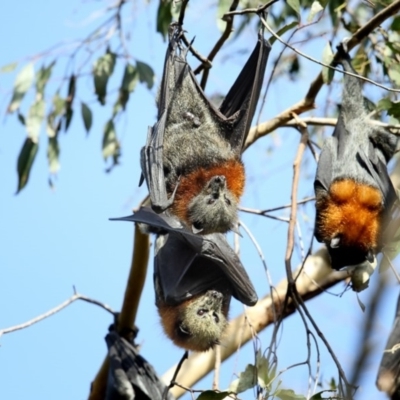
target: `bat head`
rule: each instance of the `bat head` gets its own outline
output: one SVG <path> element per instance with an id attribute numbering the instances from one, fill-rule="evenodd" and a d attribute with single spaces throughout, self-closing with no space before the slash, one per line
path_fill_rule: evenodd
<path id="1" fill-rule="evenodd" d="M 234 228 L 237 220 L 237 199 L 228 188 L 225 176 L 221 175 L 217 175 L 212 177 L 206 184 L 202 190 L 190 201 L 188 208 L 189 219 L 192 224 L 192 229 L 194 233 L 200 233 L 204 234 L 216 232 L 224 233 Z"/>
<path id="2" fill-rule="evenodd" d="M 177 346 L 190 350 L 197 351 L 206 351 L 218 344 L 221 337 L 227 325 L 227 315 L 228 309 L 223 294 L 215 290 L 210 290 L 175 306 L 166 306 L 158 303 L 159 311 L 164 329 L 167 334 Z"/>

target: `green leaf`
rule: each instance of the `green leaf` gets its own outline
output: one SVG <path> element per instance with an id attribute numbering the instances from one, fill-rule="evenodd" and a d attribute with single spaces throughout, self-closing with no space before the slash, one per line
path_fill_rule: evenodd
<path id="1" fill-rule="evenodd" d="M 153 70 L 148 64 L 138 61 L 137 60 L 136 65 L 137 71 L 139 75 L 139 79 L 141 83 L 147 83 L 148 90 L 152 88 L 154 83 L 154 74 Z"/>
<path id="2" fill-rule="evenodd" d="M 396 16 L 393 20 L 391 26 L 390 30 L 398 31 L 399 33 L 400 29 L 400 16 Z"/>
<path id="3" fill-rule="evenodd" d="M 94 64 L 93 70 L 94 80 L 95 92 L 101 105 L 104 105 L 107 91 L 107 85 L 109 77 L 111 76 L 114 70 L 116 59 L 116 55 L 108 50 L 107 50 L 106 54 L 98 59 Z"/>
<path id="4" fill-rule="evenodd" d="M 18 64 L 19 63 L 16 62 L 8 64 L 0 68 L 0 73 L 6 73 L 14 71 Z"/>
<path id="5" fill-rule="evenodd" d="M 306 400 L 306 398 L 305 396 L 296 394 L 293 390 L 289 389 L 281 389 L 275 393 L 275 396 L 282 400 Z"/>
<path id="6" fill-rule="evenodd" d="M 123 78 L 121 86 L 121 89 L 131 92 L 133 91 L 137 83 L 139 76 L 138 77 L 138 72 L 134 66 L 128 63 L 127 63 L 125 67 Z M 153 72 L 150 67 L 151 73 L 153 73 Z"/>
<path id="7" fill-rule="evenodd" d="M 324 10 L 324 8 L 318 0 L 314 0 L 311 6 L 310 12 L 307 19 L 307 22 L 310 22 L 314 19 L 315 15 Z"/>
<path id="8" fill-rule="evenodd" d="M 296 21 L 294 21 L 289 24 L 283 27 L 276 32 L 277 36 L 281 36 L 288 31 L 298 26 L 298 22 Z M 278 40 L 274 37 L 276 36 L 271 36 L 268 40 L 271 46 L 272 46 L 275 41 Z"/>
<path id="9" fill-rule="evenodd" d="M 247 364 L 245 371 L 239 374 L 239 378 L 233 381 L 230 385 L 228 389 L 230 391 L 238 394 L 244 391 L 253 387 L 257 384 L 257 371 L 255 365 Z"/>
<path id="10" fill-rule="evenodd" d="M 269 365 L 269 363 L 267 359 L 263 356 L 262 356 L 260 351 L 258 351 L 256 355 L 257 376 L 258 380 L 258 384 L 264 389 L 268 387 L 270 383 L 274 376 L 270 376 Z"/>
<path id="11" fill-rule="evenodd" d="M 157 12 L 157 32 L 160 32 L 163 37 L 164 41 L 166 39 L 168 32 L 170 23 L 172 22 L 172 14 L 171 9 L 173 2 L 171 1 L 164 1 L 160 0 L 159 2 L 159 6 Z"/>
<path id="12" fill-rule="evenodd" d="M 300 1 L 298 0 L 287 0 L 287 4 L 300 16 Z"/>
<path id="13" fill-rule="evenodd" d="M 328 42 L 324 48 L 322 56 L 322 62 L 325 64 L 330 65 L 333 59 L 334 55 L 329 42 Z M 323 82 L 328 85 L 330 84 L 333 78 L 334 74 L 335 71 L 330 68 L 324 66 L 322 69 L 322 74 Z"/>
<path id="14" fill-rule="evenodd" d="M 382 98 L 377 104 L 377 109 L 378 111 L 387 110 L 392 106 L 392 101 L 388 98 Z"/>
<path id="15" fill-rule="evenodd" d="M 396 63 L 394 63 L 389 67 L 388 74 L 389 76 L 392 80 L 397 86 L 400 86 L 400 65 Z"/>
<path id="16" fill-rule="evenodd" d="M 87 133 L 89 133 L 90 129 L 92 125 L 92 112 L 88 106 L 83 102 L 81 102 L 81 110 L 82 118 L 84 123 L 84 127 L 85 127 Z"/>
<path id="17" fill-rule="evenodd" d="M 232 393 L 228 391 L 220 392 L 218 392 L 210 390 L 209 390 L 202 392 L 197 398 L 197 400 L 222 400 L 224 399 Z"/>
<path id="18" fill-rule="evenodd" d="M 27 137 L 25 140 L 19 155 L 17 163 L 18 181 L 18 186 L 16 194 L 18 194 L 26 185 L 28 181 L 30 172 L 38 150 L 38 146 L 37 142 L 32 140 L 31 138 Z"/>
<path id="19" fill-rule="evenodd" d="M 47 67 L 42 66 L 36 74 L 36 90 L 43 98 L 45 87 L 48 81 L 51 76 L 52 70 L 56 62 L 55 60 Z"/>
<path id="20" fill-rule="evenodd" d="M 109 120 L 106 124 L 104 130 L 103 138 L 102 149 L 103 158 L 106 159 L 111 156 L 115 157 L 119 155 L 119 151 L 120 147 L 119 143 L 117 139 L 115 128 L 113 121 Z"/>
<path id="21" fill-rule="evenodd" d="M 325 398 L 327 397 L 322 397 L 322 394 L 328 392 L 332 393 L 336 393 L 336 390 L 324 390 L 322 391 L 317 393 L 313 395 L 310 399 L 311 400 L 319 400 L 328 399 L 337 398 L 335 397 L 331 397 Z"/>
<path id="22" fill-rule="evenodd" d="M 49 170 L 51 174 L 55 174 L 59 171 L 60 167 L 59 160 L 60 149 L 59 148 L 57 136 L 53 136 L 55 137 L 49 137 L 48 143 L 47 154 L 48 162 L 49 166 Z"/>
<path id="23" fill-rule="evenodd" d="M 68 129 L 71 123 L 74 112 L 72 108 L 68 107 L 65 112 L 64 119 L 64 131 L 66 132 Z"/>
<path id="24" fill-rule="evenodd" d="M 29 63 L 21 70 L 17 76 L 14 84 L 14 88 L 13 95 L 7 110 L 8 113 L 12 113 L 19 108 L 21 102 L 25 95 L 27 91 L 31 86 L 34 79 L 34 63 Z"/>
<path id="25" fill-rule="evenodd" d="M 27 116 L 25 122 L 26 129 L 28 133 L 28 137 L 36 141 L 39 135 L 40 129 L 45 116 L 45 103 L 43 99 L 35 101 L 30 108 Z"/>

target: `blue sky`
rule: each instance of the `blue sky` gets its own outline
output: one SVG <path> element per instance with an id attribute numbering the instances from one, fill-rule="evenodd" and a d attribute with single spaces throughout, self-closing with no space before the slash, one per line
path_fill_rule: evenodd
<path id="1" fill-rule="evenodd" d="M 108 2 L 87 1 L 61 2 L 39 0 L 35 2 L 8 2 L 3 5 L 0 29 L 4 49 L 0 54 L 0 66 L 16 61 L 20 62 L 15 72 L 0 75 L 0 108 L 1 112 L 0 173 L 2 188 L 0 195 L 1 244 L 0 259 L 0 329 L 28 320 L 58 305 L 73 294 L 73 285 L 82 294 L 107 303 L 116 311 L 121 306 L 131 258 L 133 226 L 127 223 L 111 222 L 107 218 L 127 215 L 146 195 L 145 187 L 139 188 L 139 151 L 145 141 L 148 126 L 154 123 L 157 85 L 150 91 L 142 85 L 138 85 L 123 116 L 116 126 L 122 149 L 121 165 L 108 174 L 101 153 L 102 128 L 110 115 L 113 97 L 103 109 L 95 102 L 92 80 L 84 78 L 78 82 L 76 107 L 82 99 L 93 108 L 94 122 L 90 133 L 86 136 L 78 106 L 69 132 L 60 134 L 61 167 L 52 190 L 49 186 L 46 153 L 46 132 L 42 128 L 39 151 L 27 187 L 17 196 L 16 160 L 26 134 L 15 115 L 4 116 L 16 74 L 29 60 L 36 61 L 36 69 L 43 61 L 29 58 L 57 43 L 69 43 L 88 34 L 101 19 L 91 21 Z M 0 351 L 0 398 L 30 399 L 86 399 L 90 385 L 106 353 L 104 337 L 111 322 L 110 315 L 98 307 L 77 301 L 61 312 L 27 329 L 2 336 Z M 255 208 L 268 208 L 288 203 L 290 199 L 292 164 L 300 136 L 293 130 L 280 130 L 261 140 L 243 155 L 248 177 L 243 206 Z M 363 318 L 354 293 L 348 292 L 340 298 L 325 294 L 308 303 L 310 310 L 329 340 L 346 370 L 350 368 Z M 166 339 L 159 324 L 155 307 L 150 266 L 137 320 L 142 354 L 153 364 L 160 375 L 180 359 L 182 352 Z M 125 25 L 133 28 L 129 48 L 134 57 L 153 66 L 159 83 L 166 46 L 154 27 L 155 7 L 139 1 L 127 6 Z M 258 239 L 275 285 L 283 278 L 287 228 L 284 223 L 244 214 L 240 215 Z M 374 386 L 377 365 L 392 322 L 398 290 L 391 274 L 391 283 L 385 292 L 374 337 L 374 355 L 362 381 L 359 399 L 383 399 Z M 269 118 L 299 99 L 319 68 L 308 62 L 302 72 L 304 84 L 281 80 L 271 88 L 260 120 Z M 209 82 L 208 93 L 225 92 L 242 66 L 243 57 L 225 59 L 231 50 L 250 50 L 256 35 L 246 32 L 242 43 L 227 47 L 216 62 Z M 279 348 L 279 370 L 303 360 L 305 355 L 305 335 L 299 318 L 296 314 L 285 321 Z M 205 54 L 217 35 L 214 9 L 196 5 L 192 14 L 188 13 L 186 27 L 190 36 L 196 36 L 196 46 Z M 245 236 L 241 245 L 241 256 L 260 298 L 269 290 L 264 270 L 256 251 Z M 222 366 L 221 388 L 227 387 L 234 374 L 253 361 L 253 348 L 248 345 L 242 350 L 238 364 L 233 358 Z M 307 389 L 307 372 L 305 368 L 295 368 L 282 375 L 283 385 L 305 394 Z M 315 163 L 308 152 L 303 163 L 299 198 L 311 195 Z M 309 245 L 312 234 L 313 205 L 298 210 L 305 250 Z M 337 374 L 326 352 L 322 351 L 321 372 L 325 382 Z M 56 87 L 64 75 L 63 53 L 57 53 L 57 65 L 48 88 Z M 122 76 L 122 65 L 118 65 L 108 87 L 116 88 Z M 259 334 L 263 350 L 269 345 L 271 328 Z M 326 42 L 323 38 L 314 42 L 312 50 L 318 58 Z M 33 99 L 29 94 L 22 104 L 22 112 L 26 112 Z M 231 310 L 232 318 L 243 311 L 236 301 Z M 294 268 L 300 260 L 301 250 L 296 248 L 293 260 Z M 210 378 L 198 383 L 198 388 L 210 388 Z M 207 11 L 209 17 L 197 23 L 195 16 Z M 278 51 L 274 47 L 266 76 Z M 359 296 L 367 304 L 369 295 L 367 290 Z M 253 398 L 250 390 L 242 398 Z M 47 64 L 53 59 L 51 55 L 45 59 Z M 324 91 L 317 100 L 324 100 Z M 341 292 L 342 285 L 333 291 Z"/>

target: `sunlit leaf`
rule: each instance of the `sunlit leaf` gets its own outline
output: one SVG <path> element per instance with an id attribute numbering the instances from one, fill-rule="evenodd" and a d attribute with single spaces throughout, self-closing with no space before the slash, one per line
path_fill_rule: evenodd
<path id="1" fill-rule="evenodd" d="M 306 400 L 306 398 L 305 396 L 296 394 L 293 390 L 289 389 L 279 389 L 275 394 L 276 397 L 282 400 Z"/>
<path id="2" fill-rule="evenodd" d="M 139 78 L 138 73 L 135 67 L 127 62 L 125 68 L 122 82 L 121 87 L 123 90 L 127 90 L 128 92 L 132 92 L 134 89 L 136 85 Z M 153 73 L 152 69 L 150 73 Z"/>
<path id="3" fill-rule="evenodd" d="M 49 137 L 47 151 L 47 155 L 49 167 L 49 170 L 51 174 L 56 174 L 59 170 L 60 169 L 59 158 L 60 149 L 59 148 L 57 136 L 53 136 L 55 137 Z"/>
<path id="4" fill-rule="evenodd" d="M 81 102 L 81 111 L 82 117 L 86 131 L 87 131 L 88 134 L 92 125 L 92 112 L 88 106 L 83 102 Z"/>
<path id="5" fill-rule="evenodd" d="M 34 102 L 30 108 L 28 114 L 25 119 L 25 124 L 27 132 L 29 137 L 35 141 L 39 135 L 41 126 L 45 116 L 45 103 L 43 99 L 41 99 Z"/>
<path id="6" fill-rule="evenodd" d="M 378 111 L 387 110 L 392 106 L 392 101 L 388 98 L 382 98 L 377 104 L 377 109 Z"/>
<path id="7" fill-rule="evenodd" d="M 239 393 L 244 392 L 244 391 L 253 387 L 257 384 L 257 371 L 255 365 L 247 364 L 245 371 L 240 373 L 239 378 L 231 382 L 230 386 L 229 386 L 228 390 L 232 392 Z"/>
<path id="8" fill-rule="evenodd" d="M 36 75 L 36 91 L 43 96 L 45 87 L 48 81 L 51 76 L 52 70 L 56 62 L 55 60 L 47 67 L 42 66 L 37 72 Z"/>
<path id="9" fill-rule="evenodd" d="M 322 62 L 327 65 L 330 65 L 333 59 L 334 55 L 329 42 L 328 42 L 324 48 L 322 56 Z M 330 84 L 332 80 L 334 75 L 334 71 L 330 68 L 324 66 L 322 69 L 322 74 L 323 82 L 326 84 Z"/>
<path id="10" fill-rule="evenodd" d="M 108 50 L 107 50 L 106 54 L 98 59 L 94 64 L 93 70 L 95 91 L 96 94 L 100 103 L 100 104 L 104 105 L 107 91 L 107 85 L 109 77 L 111 76 L 114 70 L 116 58 L 116 55 Z"/>
<path id="11" fill-rule="evenodd" d="M 153 87 L 154 81 L 154 74 L 153 70 L 148 64 L 138 61 L 137 60 L 136 65 L 137 70 L 139 77 L 139 79 L 141 83 L 146 83 L 149 90 Z"/>
<path id="12" fill-rule="evenodd" d="M 259 385 L 263 388 L 267 388 L 273 378 L 273 377 L 270 376 L 269 365 L 268 360 L 263 356 L 258 351 L 256 356 L 257 376 Z"/>
<path id="13" fill-rule="evenodd" d="M 294 21 L 287 25 L 286 25 L 277 31 L 276 34 L 277 36 L 281 36 L 288 31 L 298 26 L 298 22 L 296 21 Z M 275 36 L 271 36 L 268 40 L 271 45 L 277 40 Z"/>
<path id="14" fill-rule="evenodd" d="M 209 390 L 202 392 L 197 398 L 197 400 L 222 400 L 224 399 L 232 393 L 228 391 L 220 392 L 218 392 L 210 390 Z"/>
<path id="15" fill-rule="evenodd" d="M 164 1 L 160 0 L 159 2 L 159 6 L 157 12 L 157 32 L 160 32 L 163 37 L 164 41 L 166 39 L 168 32 L 170 23 L 172 22 L 172 14 L 171 9 L 173 2 L 171 1 Z"/>
<path id="16" fill-rule="evenodd" d="M 19 63 L 16 62 L 8 64 L 0 68 L 0 73 L 6 73 L 14 71 L 18 64 Z"/>
<path id="17" fill-rule="evenodd" d="M 287 4 L 300 16 L 300 1 L 298 0 L 287 0 Z"/>
<path id="18" fill-rule="evenodd" d="M 37 142 L 32 140 L 31 138 L 27 137 L 25 140 L 19 155 L 17 163 L 18 181 L 18 186 L 16 194 L 20 192 L 26 185 L 28 181 L 30 172 L 35 158 L 38 150 L 38 146 Z"/>
<path id="19" fill-rule="evenodd" d="M 334 398 L 332 396 L 326 397 L 322 397 L 322 394 L 329 392 L 332 393 L 336 393 L 336 390 L 323 390 L 313 395 L 310 399 L 311 400 L 317 400 L 330 399 Z"/>
<path id="20" fill-rule="evenodd" d="M 394 63 L 389 67 L 388 74 L 389 76 L 393 81 L 396 85 L 396 86 L 400 87 L 400 66 L 398 63 Z"/>
<path id="21" fill-rule="evenodd" d="M 112 120 L 109 120 L 106 124 L 104 130 L 103 137 L 102 150 L 103 158 L 106 159 L 111 156 L 115 156 L 119 154 L 119 150 L 120 146 L 118 141 L 117 138 L 114 124 Z"/>
<path id="22" fill-rule="evenodd" d="M 310 12 L 308 16 L 307 21 L 310 22 L 314 19 L 315 15 L 324 10 L 324 8 L 318 0 L 314 0 L 311 6 Z"/>
<path id="23" fill-rule="evenodd" d="M 25 95 L 27 91 L 31 86 L 34 79 L 34 63 L 29 63 L 21 70 L 17 76 L 14 84 L 14 88 L 12 98 L 8 107 L 7 112 L 10 113 L 14 112 L 15 110 L 19 108 L 21 102 Z"/>

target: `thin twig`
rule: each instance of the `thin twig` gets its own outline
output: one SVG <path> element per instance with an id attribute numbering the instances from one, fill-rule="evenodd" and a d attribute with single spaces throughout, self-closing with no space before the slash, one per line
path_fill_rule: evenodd
<path id="1" fill-rule="evenodd" d="M 267 3 L 257 8 L 249 8 L 241 10 L 230 11 L 226 13 L 222 16 L 222 20 L 226 21 L 227 18 L 235 15 L 254 14 L 259 14 L 266 10 L 268 7 L 280 0 L 272 0 Z"/>
<path id="2" fill-rule="evenodd" d="M 349 72 L 335 67 L 330 64 L 327 64 L 312 57 L 298 50 L 280 37 L 280 36 L 276 34 L 268 24 L 265 19 L 261 17 L 261 21 L 266 28 L 276 39 L 296 53 L 301 56 L 311 61 L 324 67 L 329 68 L 333 70 L 359 79 L 390 92 L 400 93 L 400 89 L 394 89 L 378 83 L 368 78 L 362 76 L 355 73 Z"/>
<path id="3" fill-rule="evenodd" d="M 234 17 L 230 17 L 226 22 L 226 26 L 223 33 L 207 57 L 210 62 L 212 62 L 214 58 L 225 42 L 229 37 L 232 31 Z M 206 85 L 209 73 L 209 69 L 205 68 L 206 66 L 202 63 L 194 72 L 194 74 L 198 74 L 204 69 L 200 85 L 204 91 Z M 239 3 L 239 0 L 233 0 L 231 5 L 229 11 L 234 11 L 237 7 Z"/>
<path id="4" fill-rule="evenodd" d="M 59 305 L 44 313 L 24 323 L 0 330 L 0 337 L 4 334 L 10 333 L 19 330 L 27 328 L 55 314 L 67 307 L 71 304 L 77 300 L 82 300 L 100 307 L 107 311 L 113 315 L 116 313 L 106 304 L 83 295 L 78 293 L 74 293 L 71 297 Z"/>
<path id="5" fill-rule="evenodd" d="M 214 376 L 212 385 L 212 389 L 215 390 L 219 390 L 219 379 L 220 375 L 221 357 L 221 350 L 220 345 L 217 345 L 215 348 L 215 359 Z"/>
<path id="6" fill-rule="evenodd" d="M 179 372 L 185 360 L 187 360 L 188 356 L 188 351 L 186 350 L 183 355 L 177 366 L 174 374 L 169 384 L 165 389 L 162 398 L 162 400 L 167 400 L 168 398 L 168 391 L 176 385 L 176 379 Z"/>

